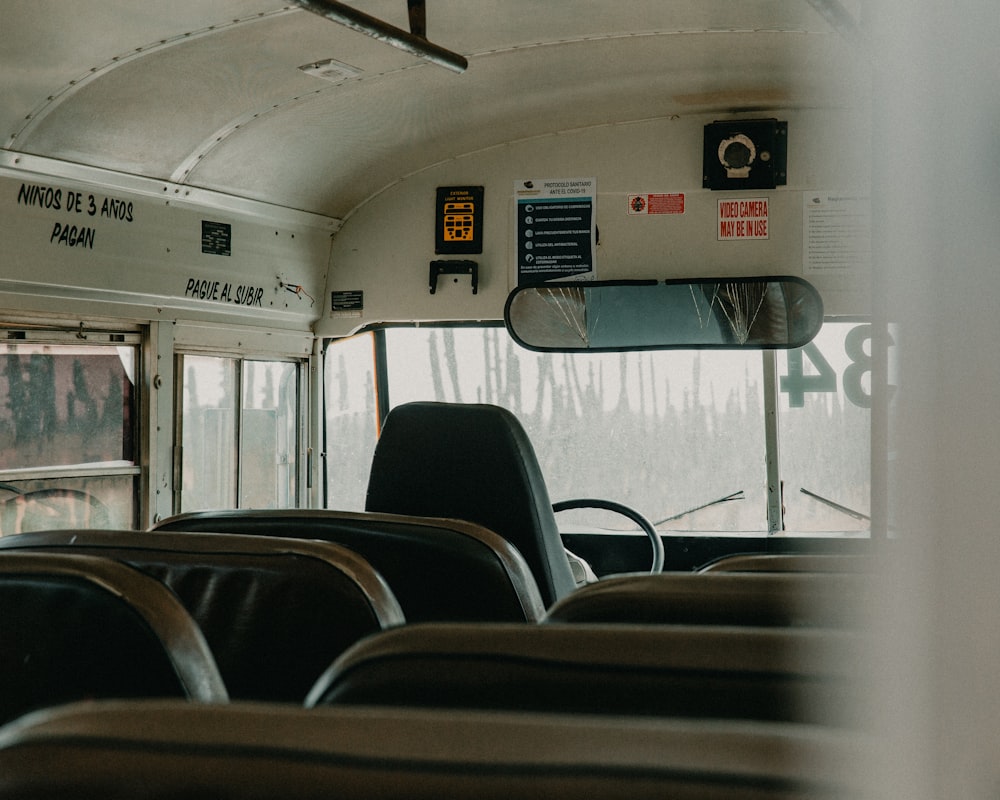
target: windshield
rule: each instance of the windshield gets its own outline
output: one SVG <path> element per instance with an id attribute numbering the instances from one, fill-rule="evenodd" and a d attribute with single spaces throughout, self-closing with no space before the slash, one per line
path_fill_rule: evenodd
<path id="1" fill-rule="evenodd" d="M 860 532 L 869 528 L 869 437 L 868 386 L 864 350 L 867 325 L 855 322 L 827 322 L 814 342 L 801 349 L 766 356 L 758 351 L 655 351 L 624 353 L 536 353 L 517 347 L 501 327 L 422 327 L 385 329 L 384 388 L 390 407 L 414 400 L 489 403 L 505 406 L 517 415 L 531 437 L 553 502 L 582 497 L 607 498 L 635 507 L 663 531 L 762 535 L 777 532 Z M 333 344 L 327 354 L 328 454 L 328 506 L 349 509 L 363 509 L 367 472 L 376 438 L 374 345 L 369 333 Z M 633 530 L 631 521 L 607 513 L 587 510 L 559 514 L 559 524 Z M 776 496 L 769 513 L 768 455 L 780 455 Z M 779 422 L 770 438 L 765 423 L 769 407 Z"/>

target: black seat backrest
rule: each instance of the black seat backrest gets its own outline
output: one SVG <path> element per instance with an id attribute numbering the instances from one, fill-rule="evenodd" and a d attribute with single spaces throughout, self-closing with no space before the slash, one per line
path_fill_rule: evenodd
<path id="1" fill-rule="evenodd" d="M 743 719 L 854 724 L 859 710 L 853 702 L 862 640 L 853 632 L 812 629 L 745 628 L 714 626 L 560 625 L 478 625 L 440 623 L 408 626 L 371 637 L 352 647 L 331 666 L 308 695 L 306 705 L 374 705 Z"/>
<path id="2" fill-rule="evenodd" d="M 70 706 L 40 714 L 0 731 L 0 800 L 132 800 L 136 798 L 242 800 L 432 800 L 573 800 L 584 796 L 613 800 L 662 800 L 666 798 L 749 800 L 829 800 L 859 796 L 861 769 L 874 742 L 858 733 L 792 725 L 648 718 L 639 723 L 623 718 L 427 711 L 374 708 L 301 709 L 285 705 L 235 703 L 224 706 L 135 701 Z"/>
<path id="3" fill-rule="evenodd" d="M 539 621 L 544 611 L 535 579 L 520 553 L 504 539 L 478 525 L 464 521 L 313 509 L 246 510 L 199 511 L 170 517 L 153 526 L 153 531 L 195 531 L 262 535 L 331 541 L 345 546 L 361 555 L 385 578 L 401 606 L 408 622 L 441 621 Z"/>
<path id="4" fill-rule="evenodd" d="M 351 644 L 366 635 L 403 622 L 403 613 L 381 577 L 358 554 L 330 543 L 248 536 L 62 530 L 28 533 L 0 539 L 0 548 L 99 555 L 129 564 L 170 587 L 203 631 L 232 697 L 301 702 L 318 675 Z"/>
<path id="5" fill-rule="evenodd" d="M 197 626 L 173 594 L 160 583 L 123 564 L 85 556 L 0 552 L 0 722 L 8 721 L 32 709 L 86 698 L 135 697 L 180 697 L 207 702 L 225 702 L 228 697 L 216 664 Z"/>
<path id="6" fill-rule="evenodd" d="M 818 627 L 847 628 L 861 625 L 873 602 L 871 581 L 863 574 L 745 573 L 721 572 L 700 574 L 690 573 L 634 574 L 609 577 L 581 587 L 561 600 L 546 613 L 545 622 L 564 622 L 721 625 L 742 625 L 772 627 Z"/>
<path id="7" fill-rule="evenodd" d="M 698 572 L 775 572 L 858 573 L 871 571 L 873 567 L 872 559 L 858 555 L 826 554 L 784 554 L 750 553 L 748 554 L 736 554 L 720 557 L 699 568 Z"/>
<path id="8" fill-rule="evenodd" d="M 521 552 L 533 572 L 546 607 L 575 588 L 576 584 L 560 538 L 548 492 L 530 440 L 514 414 L 493 405 L 416 402 L 395 406 L 388 414 L 374 453 L 367 493 L 366 510 L 407 515 L 454 518 L 472 521 L 502 536 Z"/>

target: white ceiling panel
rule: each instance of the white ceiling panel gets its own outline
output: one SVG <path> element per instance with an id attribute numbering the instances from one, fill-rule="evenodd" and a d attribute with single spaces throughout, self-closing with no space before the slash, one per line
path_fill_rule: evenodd
<path id="1" fill-rule="evenodd" d="M 82 0 L 71 7 L 49 0 L 6 3 L 0 42 L 3 99 L 0 116 L 6 149 L 199 187 L 340 218 L 393 181 L 444 159 L 519 140 L 591 126 L 684 114 L 719 114 L 812 106 L 835 107 L 863 102 L 866 89 L 857 54 L 809 3 L 798 0 L 629 0 L 427 0 L 429 39 L 468 57 L 469 69 L 460 76 L 289 4 L 256 0 L 194 0 L 156 4 L 123 0 Z M 356 7 L 399 27 L 406 27 L 406 0 L 357 0 Z M 328 59 L 348 65 L 348 77 L 337 83 L 304 73 L 299 66 Z"/>

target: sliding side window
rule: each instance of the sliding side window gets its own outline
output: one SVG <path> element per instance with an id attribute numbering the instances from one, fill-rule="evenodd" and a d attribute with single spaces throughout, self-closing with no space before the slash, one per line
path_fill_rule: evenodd
<path id="1" fill-rule="evenodd" d="M 179 417 L 177 428 L 180 447 L 174 458 L 180 469 L 180 479 L 174 484 L 181 489 L 174 505 L 177 512 L 232 508 L 285 508 L 299 506 L 303 482 L 299 454 L 302 444 L 304 362 L 186 354 L 178 357 Z"/>
<path id="2" fill-rule="evenodd" d="M 139 334 L 26 330 L 0 330 L 0 536 L 36 530 L 66 528 L 134 528 L 137 523 L 140 469 L 137 449 Z"/>

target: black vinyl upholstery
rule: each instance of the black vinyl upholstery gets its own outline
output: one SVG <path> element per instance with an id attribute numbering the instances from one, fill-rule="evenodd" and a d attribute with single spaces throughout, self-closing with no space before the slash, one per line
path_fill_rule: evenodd
<path id="1" fill-rule="evenodd" d="M 367 493 L 366 510 L 407 515 L 455 518 L 477 523 L 502 536 L 521 552 L 534 574 L 546 607 L 574 589 L 576 584 L 559 535 L 548 492 L 530 440 L 517 418 L 505 409 L 493 405 L 416 402 L 395 406 L 388 415 L 374 453 Z"/>
<path id="2" fill-rule="evenodd" d="M 438 623 L 408 626 L 367 638 L 342 654 L 319 680 L 306 699 L 306 705 L 377 705 L 557 712 L 570 713 L 743 719 L 857 725 L 861 711 L 854 702 L 863 639 L 849 631 L 711 626 L 555 625 L 518 626 L 506 624 L 478 625 Z"/>
<path id="3" fill-rule="evenodd" d="M 870 572 L 874 566 L 873 559 L 864 556 L 836 554 L 794 554 L 751 553 L 727 555 L 714 560 L 699 568 L 699 572 L 782 572 L 845 573 Z"/>
<path id="4" fill-rule="evenodd" d="M 195 531 L 262 535 L 331 541 L 349 548 L 363 557 L 385 578 L 401 606 L 408 622 L 443 621 L 538 621 L 545 612 L 535 579 L 521 554 L 505 540 L 481 526 L 465 521 L 314 509 L 271 509 L 267 510 L 227 510 L 194 512 L 167 518 L 153 526 L 153 531 Z"/>
<path id="5" fill-rule="evenodd" d="M 859 796 L 860 778 L 873 745 L 869 738 L 850 732 L 786 724 L 666 719 L 631 720 L 603 717 L 372 708 L 302 709 L 289 706 L 239 703 L 215 707 L 164 702 L 94 703 L 42 712 L 0 731 L 0 800 L 195 800 L 507 800 L 577 800 L 588 796 L 605 800 L 844 800 Z"/>
<path id="6" fill-rule="evenodd" d="M 579 588 L 548 610 L 544 622 L 724 625 L 743 625 L 769 627 L 814 627 L 849 628 L 861 625 L 874 600 L 871 581 L 863 574 L 745 573 L 720 571 L 706 574 L 688 573 L 635 574 L 612 576 Z"/>
<path id="7" fill-rule="evenodd" d="M 404 622 L 402 612 L 382 578 L 354 552 L 333 544 L 252 536 L 57 530 L 22 534 L 0 539 L 0 552 L 24 551 L 97 555 L 130 565 L 170 587 L 203 632 L 232 698 L 301 702 L 319 674 L 352 643 L 369 634 Z"/>
<path id="8" fill-rule="evenodd" d="M 176 697 L 207 702 L 225 702 L 229 697 L 208 647 L 198 627 L 173 594 L 160 583 L 123 564 L 85 556 L 0 552 L 0 723 L 34 709 L 85 698 Z"/>

